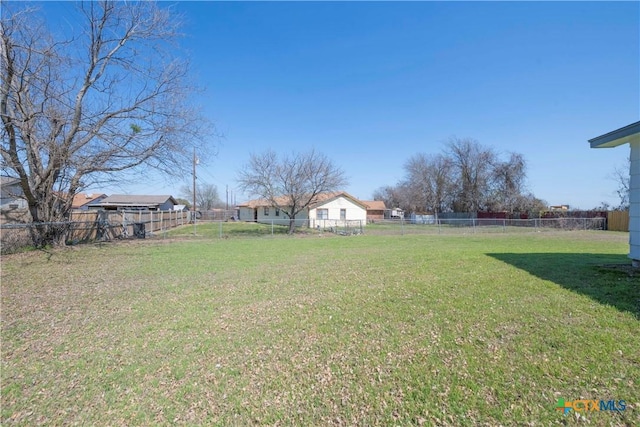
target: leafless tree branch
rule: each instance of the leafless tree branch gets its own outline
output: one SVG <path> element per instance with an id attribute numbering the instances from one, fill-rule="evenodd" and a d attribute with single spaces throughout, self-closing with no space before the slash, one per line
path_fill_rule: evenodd
<path id="1" fill-rule="evenodd" d="M 619 198 L 620 202 L 618 206 L 619 211 L 629 209 L 630 203 L 630 168 L 631 160 L 629 156 L 625 165 L 616 166 L 611 174 L 610 178 L 616 182 L 617 186 L 616 192 Z"/>
<path id="2" fill-rule="evenodd" d="M 120 179 L 122 172 L 152 167 L 170 174 L 176 174 L 188 168 L 191 150 L 197 145 L 202 157 L 208 152 L 207 141 L 210 127 L 188 100 L 195 89 L 189 80 L 189 63 L 175 54 L 180 20 L 153 2 L 124 2 L 100 1 L 79 3 L 78 22 L 85 32 L 70 35 L 66 40 L 54 40 L 32 8 L 12 9 L 5 4 L 0 37 L 2 78 L 0 97 L 3 173 L 19 178 L 34 222 L 54 222 L 69 215 L 73 194 L 92 184 Z M 35 244 L 61 244 L 64 240 L 64 232 L 42 228 Z"/>

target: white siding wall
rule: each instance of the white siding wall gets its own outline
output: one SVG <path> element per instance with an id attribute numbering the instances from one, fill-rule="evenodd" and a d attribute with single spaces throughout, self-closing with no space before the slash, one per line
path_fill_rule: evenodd
<path id="1" fill-rule="evenodd" d="M 308 215 L 308 210 L 306 209 L 296 215 L 296 220 L 308 220 L 309 216 Z M 287 216 L 286 218 L 288 218 Z"/>
<path id="2" fill-rule="evenodd" d="M 174 204 L 169 200 L 167 200 L 167 201 L 162 204 L 161 204 L 158 206 L 158 210 L 162 211 L 173 210 Z"/>
<path id="3" fill-rule="evenodd" d="M 634 260 L 634 264 L 636 263 L 640 264 L 640 141 L 637 140 L 630 143 L 631 148 L 630 181 L 630 221 L 629 225 L 630 237 L 630 250 L 629 257 Z"/>
<path id="4" fill-rule="evenodd" d="M 264 214 L 265 208 L 263 207 L 257 207 L 257 217 L 258 217 L 257 221 L 263 223 L 285 224 L 285 220 L 289 218 L 281 211 L 277 217 L 276 214 L 276 208 L 272 207 L 268 207 L 268 215 Z"/>
<path id="5" fill-rule="evenodd" d="M 245 207 L 240 207 L 239 210 L 239 220 L 244 221 L 254 221 L 254 212 L 253 208 Z"/>
<path id="6" fill-rule="evenodd" d="M 276 216 L 276 208 L 272 207 L 269 207 L 269 214 L 265 215 L 264 211 L 264 207 L 257 207 L 257 222 L 271 224 L 289 225 L 289 217 L 281 209 L 278 216 Z M 296 215 L 296 225 L 303 225 L 302 222 L 308 220 L 307 211 L 303 210 Z"/>
<path id="7" fill-rule="evenodd" d="M 354 203 L 350 200 L 344 197 L 340 197 L 336 199 L 324 204 L 317 206 L 309 211 L 310 223 L 310 227 L 314 228 L 318 226 L 322 228 L 337 225 L 335 226 L 340 226 L 344 225 L 341 221 L 340 213 L 341 209 L 346 209 L 346 221 L 360 221 L 363 226 L 366 225 L 366 209 Z M 328 220 L 326 221 L 317 219 L 317 209 L 328 209 Z"/>

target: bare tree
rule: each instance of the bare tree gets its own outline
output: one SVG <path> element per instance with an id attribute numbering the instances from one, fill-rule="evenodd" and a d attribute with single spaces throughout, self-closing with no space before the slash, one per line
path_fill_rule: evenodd
<path id="1" fill-rule="evenodd" d="M 630 170 L 631 158 L 629 157 L 626 164 L 621 166 L 617 166 L 611 174 L 611 178 L 616 182 L 618 187 L 616 191 L 620 201 L 620 203 L 617 209 L 620 210 L 628 210 L 630 205 Z"/>
<path id="2" fill-rule="evenodd" d="M 496 159 L 491 168 L 491 188 L 489 196 L 488 194 L 487 206 L 490 210 L 497 211 L 506 211 L 510 213 L 523 210 L 522 206 L 525 202 L 525 198 L 522 196 L 525 190 L 526 168 L 526 162 L 523 156 L 518 153 L 511 153 L 507 161 L 500 161 Z"/>
<path id="3" fill-rule="evenodd" d="M 191 205 L 192 201 L 191 201 L 186 198 L 176 198 L 176 200 L 178 203 L 179 204 L 184 205 L 187 210 L 191 210 Z"/>
<path id="4" fill-rule="evenodd" d="M 295 220 L 296 216 L 314 202 L 319 194 L 337 190 L 347 182 L 343 171 L 337 167 L 324 155 L 312 150 L 305 153 L 294 154 L 280 158 L 274 151 L 268 151 L 261 154 L 252 154 L 249 163 L 239 174 L 238 182 L 243 191 L 266 200 L 273 207 L 280 209 L 289 219 L 289 234 L 295 232 Z"/>
<path id="5" fill-rule="evenodd" d="M 385 205 L 388 209 L 399 208 L 407 210 L 406 205 L 409 197 L 407 190 L 399 184 L 395 186 L 385 186 L 378 189 L 374 191 L 373 196 L 373 200 L 379 200 L 384 201 Z"/>
<path id="6" fill-rule="evenodd" d="M 197 185 L 196 191 L 197 207 L 200 210 L 210 210 L 216 207 L 222 206 L 222 202 L 219 196 L 218 190 L 215 184 L 201 183 Z M 181 188 L 181 192 L 185 199 L 193 200 L 193 190 L 191 186 L 186 185 Z"/>
<path id="7" fill-rule="evenodd" d="M 412 201 L 409 210 L 420 212 L 428 211 L 436 214 L 448 210 L 451 200 L 451 195 L 454 185 L 452 173 L 452 160 L 441 154 L 431 156 L 420 153 L 411 157 L 405 165 L 406 174 L 406 180 L 402 185 L 408 192 Z"/>
<path id="8" fill-rule="evenodd" d="M 453 138 L 446 144 L 444 153 L 433 155 L 419 153 L 411 157 L 404 165 L 406 174 L 403 180 L 393 187 L 383 187 L 379 192 L 379 197 L 386 201 L 391 199 L 406 211 L 440 213 L 449 211 L 468 212 L 487 209 L 514 212 L 525 212 L 530 209 L 537 210 L 542 202 L 526 191 L 526 161 L 521 154 L 511 153 L 508 159 L 503 161 L 492 149 L 483 146 L 473 139 L 459 139 Z"/>
<path id="9" fill-rule="evenodd" d="M 536 216 L 540 216 L 541 213 L 547 210 L 549 205 L 547 201 L 538 198 L 530 192 L 526 192 L 519 195 L 516 203 L 517 209 L 513 210 L 523 213 L 528 213 L 531 217 Z"/>
<path id="10" fill-rule="evenodd" d="M 476 140 L 468 138 L 463 139 L 453 138 L 447 143 L 448 155 L 451 160 L 456 178 L 457 187 L 454 192 L 453 209 L 458 212 L 472 212 L 484 209 L 492 173 L 492 167 L 496 160 L 496 155 L 492 149 L 481 146 Z"/>
<path id="11" fill-rule="evenodd" d="M 140 171 L 150 167 L 174 174 L 189 164 L 190 154 L 194 144 L 202 145 L 205 122 L 197 111 L 186 103 L 193 89 L 188 80 L 188 63 L 175 56 L 179 20 L 152 2 L 101 2 L 79 2 L 76 17 L 71 17 L 79 34 L 68 30 L 66 39 L 57 41 L 39 20 L 35 10 L 28 8 L 12 10 L 4 2 L 0 41 L 1 71 L 0 98 L 3 174 L 19 178 L 34 225 L 32 237 L 35 245 L 64 244 L 66 229 L 58 225 L 68 219 L 74 194 L 89 186 L 122 179 L 124 172 Z"/>

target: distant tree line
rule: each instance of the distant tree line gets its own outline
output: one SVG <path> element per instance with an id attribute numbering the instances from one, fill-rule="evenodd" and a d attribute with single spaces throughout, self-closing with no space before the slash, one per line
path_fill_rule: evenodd
<path id="1" fill-rule="evenodd" d="M 538 212 L 546 209 L 546 202 L 535 197 L 526 187 L 526 161 L 520 153 L 510 153 L 505 159 L 491 148 L 482 145 L 476 140 L 469 138 L 452 138 L 446 143 L 443 152 L 431 155 L 423 153 L 414 154 L 404 165 L 405 177 L 394 186 L 381 187 L 374 194 L 374 199 L 383 200 L 388 207 L 400 208 L 408 212 L 423 213 L 466 212 L 488 211 L 513 213 L 522 212 Z"/>

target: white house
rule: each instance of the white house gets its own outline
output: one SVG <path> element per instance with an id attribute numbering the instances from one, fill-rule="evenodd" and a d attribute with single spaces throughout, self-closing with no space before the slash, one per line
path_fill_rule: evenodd
<path id="1" fill-rule="evenodd" d="M 257 222 L 262 223 L 289 224 L 289 217 L 279 209 L 273 206 L 269 201 L 261 199 L 257 199 L 255 200 L 251 200 L 242 204 L 238 205 L 239 217 L 239 221 Z M 296 215 L 296 220 L 302 221 L 308 219 L 308 212 L 304 210 Z M 286 205 L 284 198 L 279 198 L 282 200 L 278 200 L 278 204 L 282 206 Z"/>
<path id="2" fill-rule="evenodd" d="M 640 267 L 640 121 L 589 140 L 591 148 L 606 148 L 615 147 L 628 143 L 630 147 L 630 209 L 629 213 L 630 219 L 629 226 L 630 238 L 630 247 L 629 258 L 631 258 L 634 267 Z"/>
<path id="3" fill-rule="evenodd" d="M 362 225 L 366 225 L 367 215 L 367 205 L 345 192 L 336 192 L 332 193 L 320 193 L 308 207 L 296 215 L 296 220 L 299 224 L 302 220 L 312 228 L 324 228 Z M 289 217 L 281 210 L 268 201 L 259 199 L 249 201 L 239 205 L 239 220 L 244 221 L 249 221 L 263 223 L 288 225 Z M 284 197 L 277 201 L 279 206 L 283 207 L 287 205 L 287 201 Z"/>
<path id="4" fill-rule="evenodd" d="M 313 228 L 324 228 L 337 227 L 366 225 L 367 219 L 367 205 L 345 192 L 330 194 L 325 194 L 315 202 L 310 205 L 308 214 L 309 222 L 309 226 Z"/>

